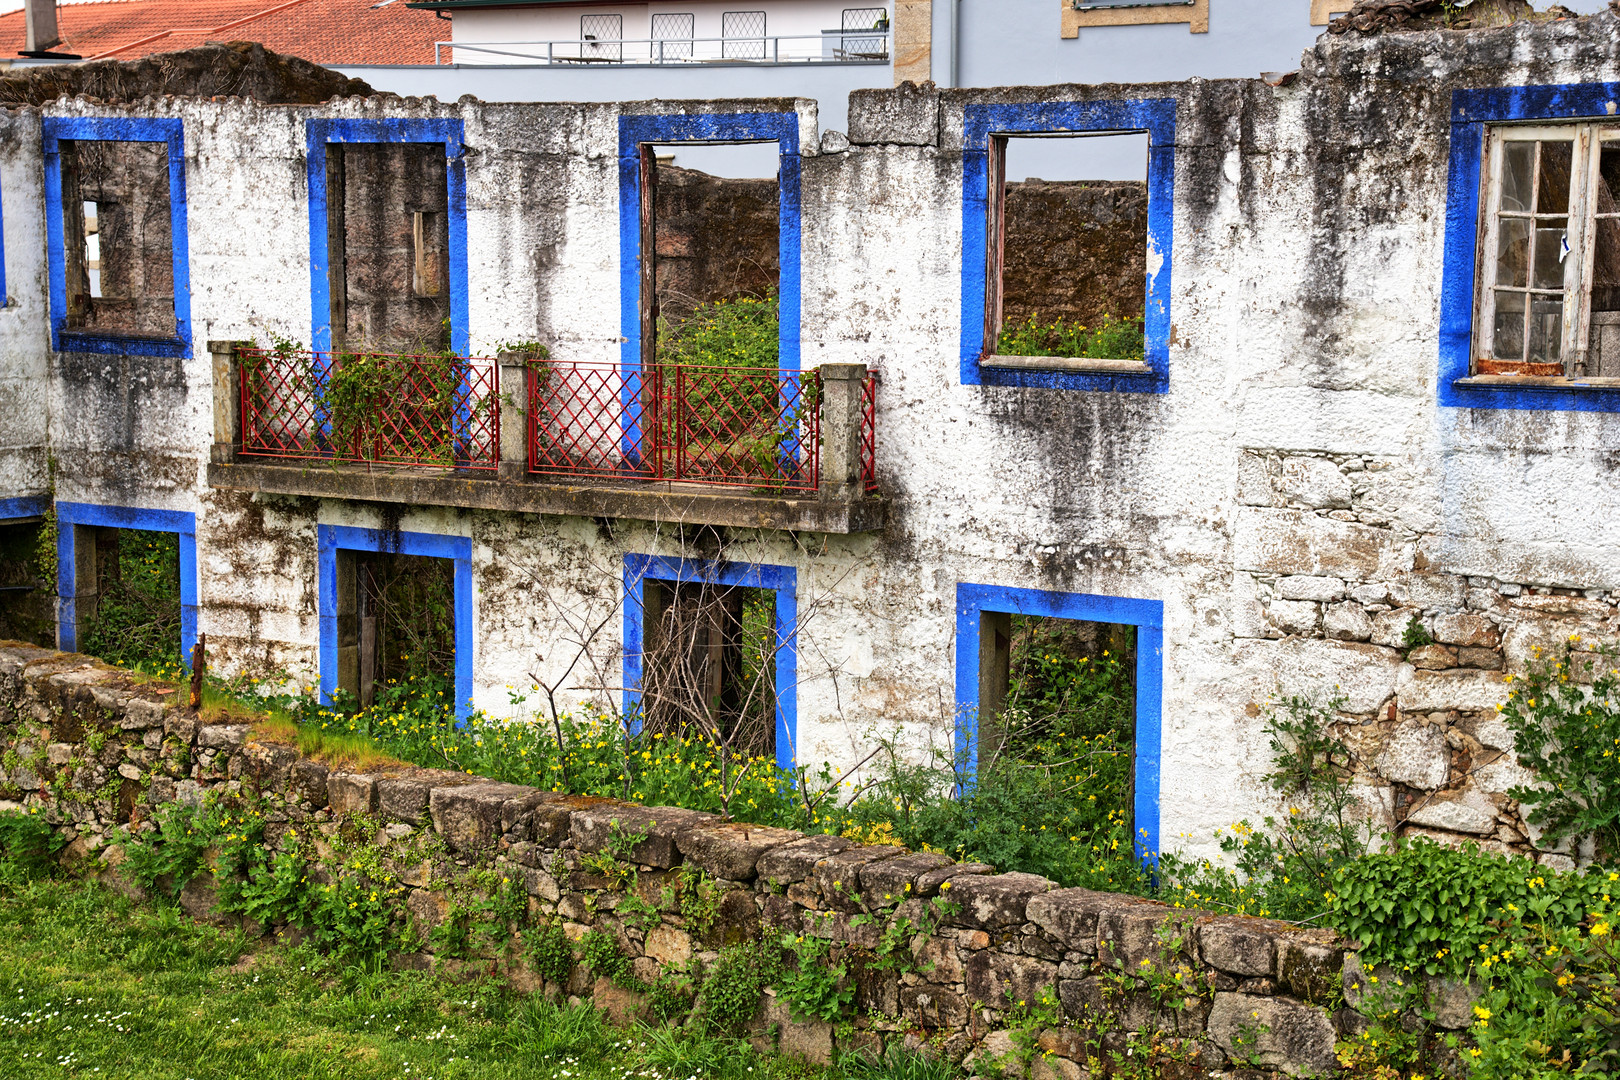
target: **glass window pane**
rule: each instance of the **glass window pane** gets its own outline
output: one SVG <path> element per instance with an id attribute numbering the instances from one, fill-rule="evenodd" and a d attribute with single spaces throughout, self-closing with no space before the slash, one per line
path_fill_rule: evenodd
<path id="1" fill-rule="evenodd" d="M 1536 212 L 1542 214 L 1565 214 L 1569 207 L 1571 166 L 1573 142 L 1540 142 L 1541 154 Z"/>
<path id="2" fill-rule="evenodd" d="M 1529 352 L 1528 359 L 1532 362 L 1555 363 L 1561 360 L 1561 339 L 1563 304 L 1561 298 L 1536 295 L 1532 294 L 1530 299 L 1529 338 Z"/>
<path id="3" fill-rule="evenodd" d="M 1558 289 L 1564 286 L 1564 265 L 1568 256 L 1567 235 L 1567 218 L 1538 218 L 1536 222 L 1534 252 L 1534 286 L 1538 288 Z"/>
<path id="4" fill-rule="evenodd" d="M 1496 276 L 1495 285 L 1525 287 L 1528 283 L 1530 236 L 1530 219 L 1500 219 L 1499 226 Z"/>
<path id="5" fill-rule="evenodd" d="M 1498 290 L 1495 295 L 1494 343 L 1493 356 L 1498 359 L 1509 360 L 1522 360 L 1524 353 L 1525 294 Z"/>
<path id="6" fill-rule="evenodd" d="M 1508 212 L 1530 212 L 1535 143 L 1525 141 L 1509 141 L 1504 144 L 1502 172 L 1501 210 Z"/>

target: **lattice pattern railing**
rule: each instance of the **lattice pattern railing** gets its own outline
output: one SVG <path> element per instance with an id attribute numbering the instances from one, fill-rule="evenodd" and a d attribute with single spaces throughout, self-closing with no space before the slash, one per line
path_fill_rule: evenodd
<path id="1" fill-rule="evenodd" d="M 498 464 L 500 439 L 497 369 L 493 360 L 452 356 L 239 349 L 242 449 L 244 455 L 494 470 Z"/>
<path id="2" fill-rule="evenodd" d="M 876 406 L 878 375 L 872 371 L 863 382 L 861 388 L 861 422 L 860 445 L 861 480 L 867 493 L 871 494 L 877 492 L 878 484 L 876 470 Z"/>
<path id="3" fill-rule="evenodd" d="M 783 490 L 814 490 L 819 482 L 821 424 L 818 374 L 774 369 L 661 365 L 642 370 L 611 364 L 542 361 L 531 364 L 528 377 L 530 469 L 537 474 L 580 477 L 633 478 L 761 487 Z"/>

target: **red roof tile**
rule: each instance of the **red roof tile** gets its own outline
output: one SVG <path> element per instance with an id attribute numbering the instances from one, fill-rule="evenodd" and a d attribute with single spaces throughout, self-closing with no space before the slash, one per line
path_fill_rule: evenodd
<path id="1" fill-rule="evenodd" d="M 268 49 L 321 64 L 432 64 L 435 41 L 449 39 L 449 27 L 428 10 L 409 10 L 403 0 L 95 0 L 84 3 L 63 3 L 58 6 L 59 31 L 64 40 L 53 51 L 76 53 L 85 58 L 137 59 L 153 53 L 182 50 L 211 40 L 260 42 Z M 24 16 L 21 10 L 0 15 L 0 57 L 15 55 L 24 48 Z"/>

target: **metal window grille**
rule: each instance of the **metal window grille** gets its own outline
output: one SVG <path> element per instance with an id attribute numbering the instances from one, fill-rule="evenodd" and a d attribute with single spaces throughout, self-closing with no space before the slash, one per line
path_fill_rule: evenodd
<path id="1" fill-rule="evenodd" d="M 887 57 L 887 34 L 853 34 L 849 31 L 886 31 L 888 27 L 887 9 L 881 7 L 843 8 L 840 28 L 843 32 L 840 36 L 840 59 L 883 59 Z"/>
<path id="2" fill-rule="evenodd" d="M 876 470 L 876 407 L 878 376 L 877 372 L 870 372 L 861 387 L 861 428 L 860 439 L 861 461 L 861 476 L 867 493 L 872 494 L 877 491 L 878 485 Z"/>
<path id="3" fill-rule="evenodd" d="M 765 59 L 765 49 L 766 13 L 762 11 L 738 11 L 722 13 L 722 59 Z"/>
<path id="4" fill-rule="evenodd" d="M 591 59 L 622 60 L 623 15 L 581 15 L 581 49 L 582 57 Z"/>
<path id="5" fill-rule="evenodd" d="M 530 365 L 528 376 L 528 447 L 532 473 L 610 479 L 638 479 L 814 491 L 819 482 L 821 427 L 819 374 L 767 368 L 738 368 L 667 364 L 641 369 L 606 363 L 540 361 Z"/>
<path id="6" fill-rule="evenodd" d="M 493 360 L 461 357 L 242 349 L 238 353 L 243 455 L 490 470 L 497 468 L 500 438 L 497 369 Z"/>
<path id="7" fill-rule="evenodd" d="M 651 32 L 654 43 L 653 60 L 658 61 L 691 59 L 693 55 L 693 40 L 695 36 L 695 16 L 690 13 L 665 13 L 652 15 Z"/>

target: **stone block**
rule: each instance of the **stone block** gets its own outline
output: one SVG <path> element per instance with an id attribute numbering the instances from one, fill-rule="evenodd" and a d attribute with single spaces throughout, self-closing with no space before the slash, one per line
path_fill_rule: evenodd
<path id="1" fill-rule="evenodd" d="M 506 800 L 533 793 L 535 789 L 513 784 L 485 782 L 456 786 L 434 787 L 429 795 L 429 811 L 433 826 L 447 846 L 459 853 L 466 854 L 491 851 L 502 834 L 501 812 Z"/>
<path id="2" fill-rule="evenodd" d="M 1279 1069 L 1293 1076 L 1324 1075 L 1338 1071 L 1338 1063 L 1334 1055 L 1336 1032 L 1325 1009 L 1278 998 L 1217 991 L 1208 1021 L 1209 1037 L 1222 1051 L 1237 1059 L 1247 1058 L 1269 1068 Z"/>
<path id="3" fill-rule="evenodd" d="M 1316 632 L 1319 612 L 1317 604 L 1305 601 L 1275 600 L 1268 607 L 1268 613 L 1278 629 L 1287 635 L 1310 635 Z"/>
<path id="4" fill-rule="evenodd" d="M 1056 887 L 1054 882 L 1037 875 L 1022 873 L 1007 873 L 995 875 L 965 875 L 952 878 L 948 883 L 950 889 L 942 891 L 950 901 L 960 905 L 962 911 L 955 917 L 958 925 L 984 929 L 999 929 L 1023 924 L 1026 920 L 1027 903 L 1033 896 L 1050 891 Z"/>
<path id="5" fill-rule="evenodd" d="M 1277 935 L 1282 928 L 1263 920 L 1232 916 L 1216 918 L 1198 928 L 1200 952 L 1205 963 L 1221 971 L 1238 976 L 1271 977 L 1275 970 Z"/>
<path id="6" fill-rule="evenodd" d="M 1319 932 L 1313 940 L 1297 930 L 1277 939 L 1277 981 L 1280 987 L 1299 1000 L 1313 1004 L 1326 1004 L 1333 999 L 1341 980 L 1345 950 L 1332 932 Z"/>
<path id="7" fill-rule="evenodd" d="M 1407 582 L 1409 602 L 1415 606 L 1425 608 L 1458 608 L 1465 605 L 1467 596 L 1467 583 L 1465 578 L 1448 574 L 1416 573 L 1409 576 Z"/>
<path id="8" fill-rule="evenodd" d="M 335 814 L 374 814 L 377 809 L 376 777 L 368 774 L 346 773 L 333 773 L 328 776 L 326 785 L 328 805 Z"/>
<path id="9" fill-rule="evenodd" d="M 1496 806 L 1486 795 L 1470 788 L 1444 797 L 1431 797 L 1407 814 L 1405 820 L 1407 824 L 1448 831 L 1482 835 L 1493 833 L 1497 827 Z"/>
<path id="10" fill-rule="evenodd" d="M 561 793 L 536 789 L 531 789 L 525 794 L 508 799 L 502 804 L 501 823 L 503 833 L 511 833 L 515 831 L 527 831 L 532 828 L 535 813 L 540 807 L 571 802 L 571 797 Z"/>
<path id="11" fill-rule="evenodd" d="M 577 849 L 583 852 L 602 852 L 616 845 L 621 848 L 631 838 L 642 836 L 622 857 L 636 863 L 665 869 L 681 864 L 681 855 L 676 845 L 676 837 L 680 832 L 698 826 L 719 823 L 717 815 L 669 807 L 650 808 L 615 802 L 602 802 L 574 809 L 570 817 L 570 834 Z"/>
<path id="12" fill-rule="evenodd" d="M 1360 604 L 1352 602 L 1331 604 L 1324 610 L 1323 621 L 1324 634 L 1331 639 L 1350 641 L 1368 641 L 1372 633 L 1372 621 Z"/>
<path id="13" fill-rule="evenodd" d="M 1031 899 L 1027 905 L 1026 917 L 1067 949 L 1090 956 L 1096 953 L 1098 920 L 1100 913 L 1131 900 L 1116 895 L 1079 888 L 1067 888 L 1041 893 Z"/>
<path id="14" fill-rule="evenodd" d="M 651 1020 L 652 1014 L 645 995 L 624 988 L 606 978 L 597 978 L 592 988 L 592 1000 L 596 1007 L 604 1011 L 616 1026 L 629 1027 Z"/>
<path id="15" fill-rule="evenodd" d="M 1362 643 L 1302 638 L 1294 638 L 1277 642 L 1243 641 L 1235 643 L 1232 652 L 1234 660 L 1245 668 L 1264 672 L 1286 693 L 1314 691 L 1322 687 L 1335 687 L 1345 696 L 1347 712 L 1368 713 L 1375 711 L 1393 695 L 1402 666 L 1399 655 L 1393 650 Z"/>
<path id="16" fill-rule="evenodd" d="M 861 868 L 867 864 L 896 858 L 905 852 L 896 846 L 857 846 L 832 854 L 817 863 L 814 872 L 814 882 L 827 904 L 838 910 L 853 912 L 862 909 L 859 894 L 859 877 Z"/>
<path id="17" fill-rule="evenodd" d="M 926 981 L 937 984 L 954 985 L 962 980 L 964 971 L 957 949 L 955 937 L 917 933 L 910 944 L 910 952 L 922 976 Z"/>
<path id="18" fill-rule="evenodd" d="M 119 727 L 126 730 L 144 730 L 162 726 L 164 722 L 164 708 L 160 703 L 139 698 L 131 698 L 125 705 Z"/>
<path id="19" fill-rule="evenodd" d="M 289 778 L 289 796 L 297 800 L 310 802 L 311 806 L 318 809 L 327 805 L 329 769 L 319 763 L 305 759 L 297 761 L 291 768 Z"/>
<path id="20" fill-rule="evenodd" d="M 558 902 L 561 897 L 560 885 L 554 876 L 545 870 L 533 868 L 524 868 L 526 890 L 530 895 L 552 903 Z"/>
<path id="21" fill-rule="evenodd" d="M 1406 631 L 1411 621 L 1420 614 L 1416 609 L 1403 607 L 1375 614 L 1371 617 L 1372 629 L 1370 640 L 1372 644 L 1394 648 L 1404 648 Z"/>
<path id="22" fill-rule="evenodd" d="M 899 991 L 902 1017 L 922 1027 L 935 1030 L 965 1026 L 969 1017 L 969 1003 L 962 995 L 944 987 L 927 984 L 902 985 Z"/>
<path id="23" fill-rule="evenodd" d="M 694 952 L 690 936 L 684 930 L 668 925 L 660 924 L 648 931 L 643 950 L 646 956 L 650 957 L 667 968 L 684 969 Z"/>
<path id="24" fill-rule="evenodd" d="M 975 953 L 966 961 L 964 977 L 966 993 L 969 1000 L 981 1002 L 993 1008 L 1004 1008 L 1017 1003 L 1034 1001 L 1044 988 L 1056 988 L 1058 983 L 1058 965 L 1053 962 L 986 949 Z"/>
<path id="25" fill-rule="evenodd" d="M 1450 645 L 1492 649 L 1500 644 L 1501 636 L 1495 625 L 1486 616 L 1470 613 L 1439 614 L 1433 621 L 1432 633 L 1437 641 Z"/>
<path id="26" fill-rule="evenodd" d="M 1426 977 L 1425 986 L 1429 1006 L 1434 1012 L 1434 1027 L 1444 1030 L 1463 1030 L 1471 1027 L 1477 1020 L 1472 1008 L 1483 994 L 1485 986 L 1482 982 L 1472 982 L 1440 977 Z"/>
<path id="27" fill-rule="evenodd" d="M 1535 773 L 1519 765 L 1515 757 L 1508 755 L 1497 761 L 1474 770 L 1471 777 L 1474 786 L 1481 792 L 1507 794 L 1516 786 L 1535 788 L 1544 786 Z M 1511 735 L 1508 740 L 1511 746 Z"/>
<path id="28" fill-rule="evenodd" d="M 1388 780 L 1427 790 L 1436 790 L 1445 786 L 1450 770 L 1450 751 L 1444 734 L 1439 728 L 1424 721 L 1409 719 L 1398 725 L 1391 734 L 1377 758 L 1375 766 L 1380 774 Z"/>
<path id="29" fill-rule="evenodd" d="M 1309 457 L 1288 457 L 1282 463 L 1277 489 L 1284 500 L 1316 509 L 1339 509 L 1351 507 L 1352 489 L 1349 480 L 1335 463 L 1325 458 Z"/>
<path id="30" fill-rule="evenodd" d="M 220 750 L 234 750 L 245 744 L 249 729 L 248 725 L 209 725 L 198 728 L 196 739 L 198 747 Z"/>
<path id="31" fill-rule="evenodd" d="M 412 825 L 423 825 L 429 818 L 429 800 L 433 788 L 431 783 L 412 777 L 384 777 L 377 781 L 377 810 L 385 819 Z"/>
<path id="32" fill-rule="evenodd" d="M 939 894 L 944 884 L 959 876 L 995 874 L 996 868 L 987 864 L 973 863 L 962 863 L 945 866 L 935 870 L 926 872 L 918 877 L 914 891 L 915 895 L 922 899 L 929 899 Z"/>
<path id="33" fill-rule="evenodd" d="M 677 848 L 685 859 L 713 877 L 735 881 L 748 881 L 754 878 L 759 860 L 768 851 L 804 838 L 802 834 L 794 831 L 732 822 L 681 830 L 676 837 Z"/>
<path id="34" fill-rule="evenodd" d="M 850 92 L 848 104 L 848 138 L 852 145 L 884 144 L 918 146 L 938 145 L 939 137 L 939 93 L 932 81 L 923 84 L 905 83 L 892 89 L 861 89 Z"/>
<path id="35" fill-rule="evenodd" d="M 1302 601 L 1328 602 L 1340 599 L 1344 594 L 1345 589 L 1344 582 L 1339 578 L 1303 575 L 1295 575 L 1281 578 L 1276 585 L 1277 594 L 1285 600 Z"/>
<path id="36" fill-rule="evenodd" d="M 1458 663 L 1457 650 L 1442 644 L 1432 644 L 1412 649 L 1407 655 L 1407 662 L 1416 668 L 1431 670 L 1443 670 L 1456 667 Z"/>
<path id="37" fill-rule="evenodd" d="M 1410 570 L 1413 551 L 1390 530 L 1317 516 L 1309 511 L 1238 506 L 1234 519 L 1232 548 L 1235 569 L 1265 574 L 1327 576 L 1358 580 L 1390 579 Z"/>
<path id="38" fill-rule="evenodd" d="M 1427 712 L 1449 710 L 1485 712 L 1494 711 L 1496 704 L 1505 701 L 1508 689 L 1500 675 L 1492 671 L 1461 669 L 1443 672 L 1414 670 L 1399 685 L 1399 699 L 1402 710 Z"/>
<path id="39" fill-rule="evenodd" d="M 1136 971 L 1145 960 L 1158 965 L 1169 954 L 1191 952 L 1195 947 L 1193 930 L 1186 914 L 1163 904 L 1144 901 L 1112 907 L 1099 914 L 1097 955 L 1101 962 L 1128 971 Z"/>
<path id="40" fill-rule="evenodd" d="M 851 847 L 851 841 L 837 836 L 817 835 L 773 848 L 761 856 L 756 866 L 757 877 L 782 885 L 803 882 L 813 877 L 816 865 L 821 860 Z"/>
<path id="41" fill-rule="evenodd" d="M 935 853 L 922 852 L 902 855 L 898 857 L 864 864 L 859 873 L 859 891 L 867 907 L 874 910 L 910 899 L 916 894 L 916 880 L 924 874 L 953 864 L 948 857 Z"/>
<path id="42" fill-rule="evenodd" d="M 1503 655 L 1495 649 L 1463 647 L 1458 650 L 1459 665 L 1465 667 L 1485 670 L 1500 671 L 1504 665 Z"/>

